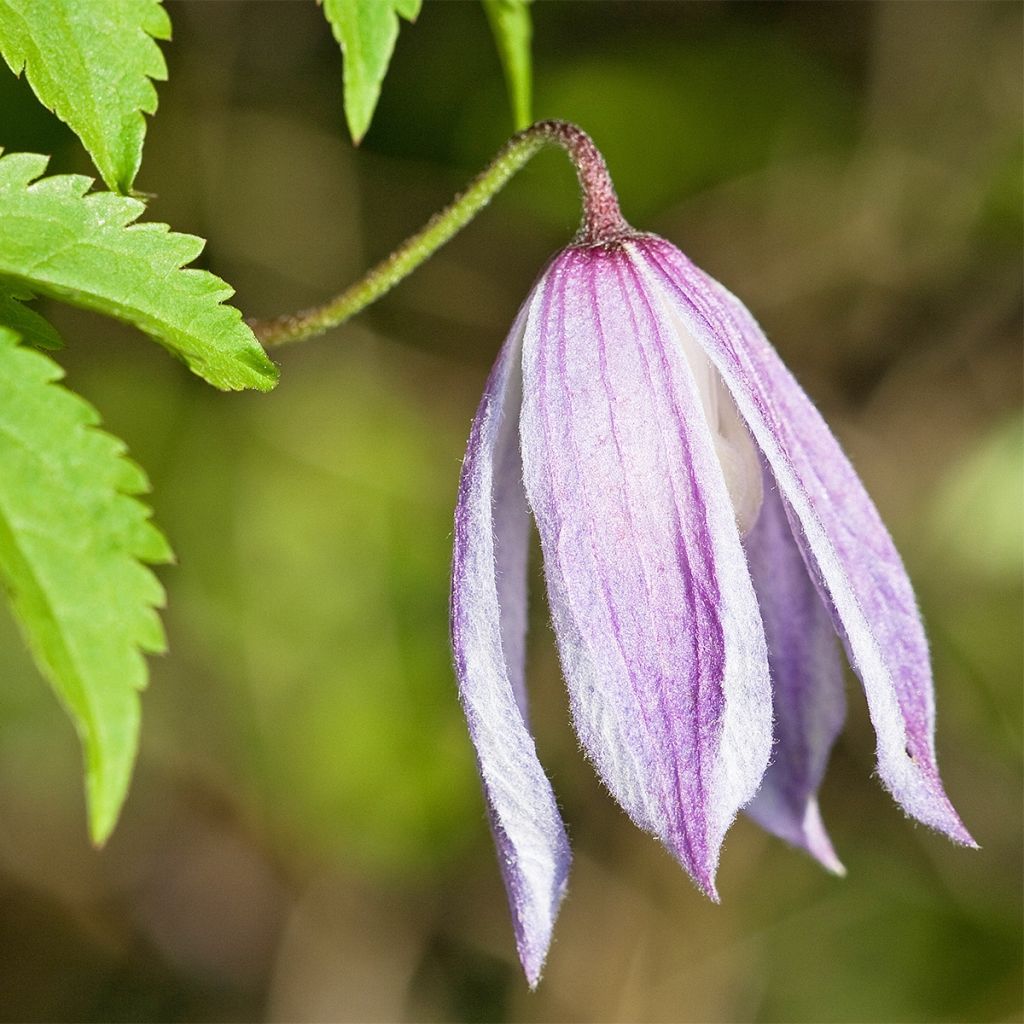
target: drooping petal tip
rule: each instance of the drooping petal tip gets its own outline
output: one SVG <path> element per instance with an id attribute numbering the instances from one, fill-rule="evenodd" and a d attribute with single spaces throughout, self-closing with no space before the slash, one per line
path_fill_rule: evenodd
<path id="1" fill-rule="evenodd" d="M 930 751 L 916 757 L 907 748 L 893 755 L 890 749 L 884 747 L 880 737 L 878 752 L 878 774 L 883 784 L 908 816 L 942 833 L 955 843 L 971 849 L 981 848 L 966 828 L 945 791 Z"/>
<path id="2" fill-rule="evenodd" d="M 491 811 L 492 829 L 499 855 L 499 863 L 509 899 L 518 956 L 530 989 L 535 990 L 540 981 L 551 944 L 555 921 L 567 891 L 567 876 L 570 853 L 566 844 L 560 867 L 550 885 L 541 887 L 528 883 L 522 876 L 523 861 L 513 849 L 507 837 L 496 822 Z"/>
<path id="3" fill-rule="evenodd" d="M 959 844 L 971 849 L 980 850 L 981 846 L 973 837 L 971 833 L 965 827 L 950 803 L 950 810 L 955 818 L 958 826 L 957 832 L 949 837 Z"/>
<path id="4" fill-rule="evenodd" d="M 716 870 L 713 868 L 711 873 L 703 873 L 702 876 L 695 879 L 697 885 L 701 892 L 713 903 L 717 905 L 721 904 L 721 898 L 716 886 Z"/>
<path id="5" fill-rule="evenodd" d="M 836 854 L 821 817 L 819 804 L 816 798 L 808 801 L 802 824 L 802 846 L 827 870 L 838 877 L 845 877 L 848 872 Z"/>
<path id="6" fill-rule="evenodd" d="M 799 811 L 793 803 L 773 797 L 770 791 L 759 795 L 754 802 L 745 809 L 745 813 L 765 830 L 808 854 L 829 872 L 841 877 L 846 876 L 846 870 L 835 851 L 822 819 L 817 799 L 813 796 L 800 800 Z"/>

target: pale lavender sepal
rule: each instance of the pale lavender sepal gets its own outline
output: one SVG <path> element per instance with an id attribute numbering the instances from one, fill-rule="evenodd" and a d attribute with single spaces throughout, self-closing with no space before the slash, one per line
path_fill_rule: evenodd
<path id="1" fill-rule="evenodd" d="M 754 795 L 768 760 L 771 740 L 771 700 L 764 635 L 733 512 L 694 377 L 673 335 L 671 324 L 639 284 L 623 249 L 566 250 L 552 265 L 524 337 L 521 434 L 526 491 L 541 537 L 550 604 L 575 723 L 582 743 L 608 788 L 637 824 L 659 837 L 707 893 L 715 899 L 714 878 L 722 838 L 739 808 Z"/>
<path id="2" fill-rule="evenodd" d="M 786 513 L 785 505 L 770 471 L 765 466 L 762 511 L 744 544 L 765 630 L 772 681 L 775 727 L 772 759 L 755 798 L 744 812 L 769 832 L 807 851 L 829 870 L 837 874 L 845 873 L 822 823 L 817 797 L 833 745 L 845 719 L 845 697 L 839 649 L 831 618 L 806 567 Z"/>
<path id="3" fill-rule="evenodd" d="M 536 986 L 550 944 L 553 925 L 565 892 L 571 854 L 552 788 L 540 764 L 527 722 L 524 679 L 527 563 L 529 517 L 525 501 L 518 441 L 522 337 L 535 300 L 528 299 L 499 355 L 475 417 L 462 470 L 456 514 L 451 607 L 452 640 L 461 697 L 484 786 L 489 815 L 511 907 L 519 955 L 530 986 Z"/>
<path id="4" fill-rule="evenodd" d="M 975 845 L 944 792 L 937 768 L 934 747 L 934 697 L 927 643 L 911 586 L 896 549 L 864 487 L 821 416 L 793 378 L 742 303 L 664 240 L 648 237 L 627 244 L 645 266 L 651 288 L 661 290 L 714 362 L 773 472 L 782 493 L 802 531 L 806 557 L 830 598 L 854 666 L 863 684 L 877 740 L 879 773 L 888 790 L 910 815 L 966 845 Z"/>

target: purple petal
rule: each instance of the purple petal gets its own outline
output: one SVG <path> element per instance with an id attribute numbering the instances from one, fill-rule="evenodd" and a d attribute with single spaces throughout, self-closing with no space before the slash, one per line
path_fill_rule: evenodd
<path id="1" fill-rule="evenodd" d="M 742 303 L 692 264 L 675 247 L 659 239 L 646 238 L 634 244 L 650 278 L 672 297 L 672 306 L 715 363 L 772 470 L 783 496 L 802 530 L 804 555 L 827 591 L 854 666 L 862 682 L 876 734 L 879 771 L 884 784 L 909 814 L 965 845 L 975 845 L 943 791 L 934 751 L 934 698 L 927 644 L 913 592 L 900 558 L 864 487 L 822 418 L 786 368 Z"/>
<path id="2" fill-rule="evenodd" d="M 768 760 L 771 738 L 771 704 L 764 635 L 731 504 L 695 380 L 671 325 L 640 285 L 624 249 L 567 249 L 550 268 L 539 309 L 528 322 L 524 342 L 524 395 L 521 430 L 526 491 L 540 531 L 551 608 L 577 732 L 606 785 L 637 824 L 658 836 L 711 897 L 720 844 L 738 809 L 753 796 Z"/>
<path id="3" fill-rule="evenodd" d="M 833 624 L 804 563 L 773 476 L 765 469 L 763 502 L 759 518 L 744 542 L 767 639 L 775 715 L 775 740 L 772 760 L 755 798 L 744 811 L 769 832 L 809 852 L 831 872 L 845 874 L 820 819 L 817 796 L 833 744 L 846 716 L 843 674 Z"/>
<path id="4" fill-rule="evenodd" d="M 492 371 L 474 421 L 465 457 L 456 509 L 451 612 L 452 639 L 461 697 L 477 757 L 513 918 L 519 954 L 530 986 L 537 985 L 550 942 L 553 925 L 564 894 L 571 855 L 552 789 L 542 769 L 527 722 L 524 665 L 527 558 L 529 527 L 518 442 L 518 416 L 522 385 L 520 364 L 523 333 L 532 304 L 526 301 Z"/>

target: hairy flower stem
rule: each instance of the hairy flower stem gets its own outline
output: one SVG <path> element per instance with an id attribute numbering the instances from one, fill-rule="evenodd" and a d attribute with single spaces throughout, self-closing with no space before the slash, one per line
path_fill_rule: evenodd
<path id="1" fill-rule="evenodd" d="M 304 311 L 267 320 L 247 321 L 263 345 L 268 347 L 311 338 L 345 322 L 394 287 L 462 229 L 539 150 L 552 144 L 562 147 L 576 168 L 582 194 L 583 216 L 575 244 L 600 245 L 631 231 L 619 210 L 618 201 L 603 158 L 586 132 L 569 122 L 540 121 L 512 137 L 491 162 L 446 208 L 433 216 L 426 225 L 352 285 L 327 303 Z"/>

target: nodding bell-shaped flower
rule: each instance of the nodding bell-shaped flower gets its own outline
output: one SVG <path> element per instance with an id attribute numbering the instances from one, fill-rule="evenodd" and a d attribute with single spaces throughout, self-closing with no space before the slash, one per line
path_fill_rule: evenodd
<path id="1" fill-rule="evenodd" d="M 524 676 L 527 559 L 530 513 L 538 526 L 552 617 L 577 735 L 605 785 L 637 825 L 658 837 L 709 897 L 717 901 L 714 878 L 723 837 L 740 808 L 770 832 L 806 850 L 832 871 L 843 872 L 819 816 L 816 794 L 845 711 L 837 633 L 864 688 L 877 742 L 879 776 L 906 813 L 964 845 L 974 845 L 942 788 L 935 757 L 933 691 L 926 640 L 907 573 L 876 509 L 832 433 L 741 302 L 665 240 L 632 231 L 622 220 L 600 155 L 583 135 L 574 138 L 587 215 L 578 239 L 549 263 L 524 304 L 490 374 L 470 434 L 456 507 L 451 631 L 460 688 L 513 916 L 519 955 L 531 987 L 538 982 L 567 880 L 570 853 L 563 822 L 531 736 Z"/>

